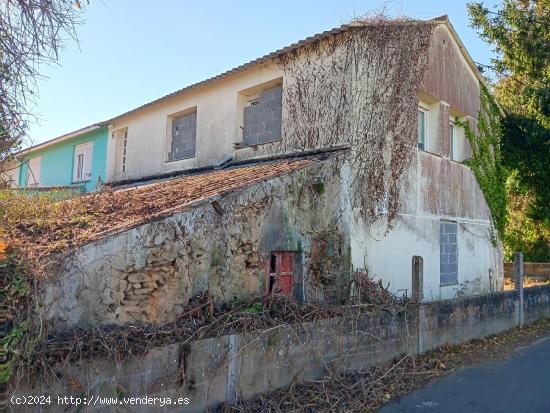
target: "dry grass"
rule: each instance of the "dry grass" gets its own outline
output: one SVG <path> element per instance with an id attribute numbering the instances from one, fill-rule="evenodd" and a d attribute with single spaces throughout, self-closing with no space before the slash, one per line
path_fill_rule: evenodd
<path id="1" fill-rule="evenodd" d="M 385 312 L 389 315 L 396 315 L 405 311 L 410 303 L 406 300 L 396 298 L 374 281 L 363 280 L 363 286 L 373 292 L 361 302 L 350 305 L 336 305 L 332 306 L 310 303 L 300 303 L 288 296 L 257 297 L 245 302 L 235 301 L 218 305 L 208 293 L 193 299 L 175 321 L 161 324 L 140 323 L 124 326 L 102 326 L 94 328 L 77 328 L 41 337 L 27 354 L 28 358 L 19 365 L 23 375 L 38 377 L 35 373 L 44 373 L 47 380 L 49 374 L 59 370 L 72 361 L 102 356 L 114 359 L 143 355 L 153 348 L 175 343 L 185 345 L 193 341 L 207 338 L 253 331 L 265 331 L 283 326 L 300 326 L 304 323 L 337 317 L 350 319 L 355 319 L 362 314 Z"/>
<path id="2" fill-rule="evenodd" d="M 530 287 L 550 284 L 550 277 L 546 278 L 542 277 L 532 277 L 526 276 L 524 278 L 523 287 L 526 288 Z M 504 291 L 515 290 L 515 285 L 513 279 L 509 277 L 504 277 Z"/>
<path id="3" fill-rule="evenodd" d="M 108 189 L 95 193 L 70 199 L 62 196 L 57 197 L 47 193 L 38 193 L 26 194 L 20 191 L 5 190 L 0 193 L 0 210 L 2 210 L 8 243 L 28 264 L 33 274 L 41 275 L 45 272 L 44 263 L 50 261 L 48 257 L 53 254 L 69 250 L 112 233 L 134 227 L 146 221 L 183 210 L 191 204 L 217 194 L 224 194 L 254 183 L 272 178 L 304 167 L 314 162 L 311 158 L 299 160 L 287 160 L 191 175 L 129 189 L 112 190 Z"/>

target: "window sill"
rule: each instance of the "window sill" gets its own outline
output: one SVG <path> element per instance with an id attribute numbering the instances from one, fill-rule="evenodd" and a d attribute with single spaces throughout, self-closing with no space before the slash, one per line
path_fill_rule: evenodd
<path id="1" fill-rule="evenodd" d="M 196 157 L 196 155 L 188 157 L 186 157 L 177 159 L 169 160 L 165 160 L 164 163 L 167 164 L 178 162 L 191 159 L 195 159 Z"/>
<path id="2" fill-rule="evenodd" d="M 88 179 L 86 180 L 72 181 L 71 184 L 82 184 L 86 183 L 91 182 L 91 179 Z"/>
<path id="3" fill-rule="evenodd" d="M 429 151 L 430 150 L 425 150 L 418 148 L 418 152 L 421 152 L 438 158 L 448 160 L 453 163 L 468 167 L 465 162 L 469 159 L 472 159 L 470 158 L 465 158 L 465 159 L 461 161 L 457 160 L 453 160 L 448 157 L 444 156 L 441 154 Z"/>
<path id="4" fill-rule="evenodd" d="M 440 284 L 440 287 L 445 287 L 458 286 L 459 284 L 458 282 L 454 282 L 452 283 L 448 283 Z"/>
<path id="5" fill-rule="evenodd" d="M 248 148 L 257 148 L 257 147 L 277 142 L 282 141 L 282 138 L 272 140 L 255 144 L 246 144 L 243 142 L 235 142 L 233 145 L 233 149 L 236 150 Z"/>
<path id="6" fill-rule="evenodd" d="M 442 158 L 443 158 L 442 154 L 434 152 L 428 149 L 424 148 L 419 148 L 418 146 L 418 152 L 423 152 L 432 155 Z"/>

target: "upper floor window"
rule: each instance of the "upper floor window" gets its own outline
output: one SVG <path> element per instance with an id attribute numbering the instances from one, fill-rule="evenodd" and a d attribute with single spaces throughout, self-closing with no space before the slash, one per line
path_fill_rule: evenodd
<path id="1" fill-rule="evenodd" d="M 456 131 L 456 126 L 454 122 L 449 123 L 449 138 L 450 146 L 449 144 L 450 155 L 450 159 L 454 161 L 458 161 L 458 139 Z"/>
<path id="2" fill-rule="evenodd" d="M 421 151 L 426 149 L 427 122 L 427 111 L 419 107 L 418 112 L 418 147 Z"/>
<path id="3" fill-rule="evenodd" d="M 26 186 L 39 186 L 40 184 L 41 157 L 36 157 L 29 160 L 27 166 L 27 175 Z"/>
<path id="4" fill-rule="evenodd" d="M 276 85 L 276 86 L 266 89 L 247 97 L 247 101 L 243 111 L 243 141 L 245 145 L 256 145 L 262 143 L 269 142 L 281 139 L 282 119 L 282 85 Z"/>
<path id="5" fill-rule="evenodd" d="M 171 133 L 170 146 L 168 154 L 168 160 L 171 161 L 195 157 L 196 145 L 197 110 L 193 111 L 193 112 L 171 118 Z"/>
<path id="6" fill-rule="evenodd" d="M 93 146 L 93 142 L 88 142 L 82 144 L 76 145 L 74 151 L 73 181 L 74 182 L 79 182 L 88 181 L 91 179 L 92 171 Z"/>

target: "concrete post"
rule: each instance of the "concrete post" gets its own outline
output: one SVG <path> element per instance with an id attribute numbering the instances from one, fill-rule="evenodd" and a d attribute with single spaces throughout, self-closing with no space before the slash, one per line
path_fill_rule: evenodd
<path id="1" fill-rule="evenodd" d="M 523 254 L 520 252 L 516 252 L 514 255 L 514 277 L 515 287 L 519 292 L 519 325 L 523 327 L 524 321 L 524 301 L 523 280 L 524 276 L 523 259 Z"/>
<path id="2" fill-rule="evenodd" d="M 422 302 L 423 298 L 423 258 L 420 256 L 412 256 L 412 299 L 416 302 Z"/>
<path id="3" fill-rule="evenodd" d="M 227 357 L 227 371 L 226 394 L 226 401 L 231 404 L 238 402 L 239 370 L 238 358 L 239 344 L 239 336 L 234 334 L 229 336 L 229 345 Z"/>
<path id="4" fill-rule="evenodd" d="M 423 340 L 423 330 L 424 310 L 422 305 L 423 295 L 423 258 L 420 256 L 412 256 L 412 298 L 414 302 L 418 303 L 416 324 L 417 336 L 416 350 L 419 354 L 422 352 L 424 347 Z"/>

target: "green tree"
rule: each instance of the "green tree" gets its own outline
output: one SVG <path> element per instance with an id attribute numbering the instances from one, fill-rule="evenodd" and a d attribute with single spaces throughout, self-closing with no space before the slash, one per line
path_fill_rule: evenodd
<path id="1" fill-rule="evenodd" d="M 489 66 L 496 76 L 494 91 L 497 101 L 507 114 L 502 123 L 502 157 L 504 165 L 511 174 L 508 190 L 508 208 L 511 217 L 504 240 L 508 250 L 521 249 L 526 253 L 526 258 L 534 260 L 550 260 L 550 241 L 548 237 L 550 224 L 550 0 L 504 0 L 501 7 L 492 11 L 480 3 L 469 3 L 467 7 L 471 24 L 485 41 L 494 46 L 496 55 Z M 525 230 L 519 231 L 522 226 Z"/>

